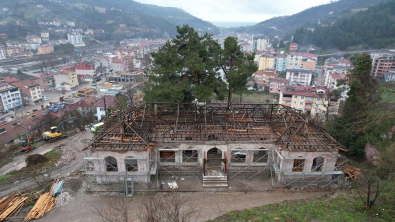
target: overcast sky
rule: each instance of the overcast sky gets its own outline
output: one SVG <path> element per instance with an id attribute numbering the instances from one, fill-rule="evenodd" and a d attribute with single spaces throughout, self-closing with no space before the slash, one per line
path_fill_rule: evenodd
<path id="1" fill-rule="evenodd" d="M 137 0 L 138 2 L 163 6 L 178 7 L 197 17 L 210 22 L 252 22 L 257 23 L 276 16 L 283 15 L 289 15 L 297 13 L 313 6 L 319 5 L 323 3 L 329 3 L 330 0 Z"/>

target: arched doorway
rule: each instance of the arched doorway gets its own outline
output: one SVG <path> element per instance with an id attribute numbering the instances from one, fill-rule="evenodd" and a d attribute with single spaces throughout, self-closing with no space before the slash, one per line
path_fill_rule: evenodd
<path id="1" fill-rule="evenodd" d="M 205 154 L 206 158 L 204 159 L 203 174 L 206 176 L 224 176 L 226 169 L 226 159 L 223 155 L 221 150 L 217 148 L 211 148 L 211 149 L 207 151 L 206 156 Z"/>

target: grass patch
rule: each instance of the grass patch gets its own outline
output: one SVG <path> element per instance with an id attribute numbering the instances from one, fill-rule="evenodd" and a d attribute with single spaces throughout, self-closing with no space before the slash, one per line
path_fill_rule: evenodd
<path id="1" fill-rule="evenodd" d="M 7 175 L 0 176 L 0 185 L 4 184 L 8 182 L 8 179 L 12 178 L 15 176 L 11 174 L 5 174 Z"/>
<path id="2" fill-rule="evenodd" d="M 243 94 L 242 97 L 242 103 L 266 103 L 268 99 L 269 101 L 269 103 L 278 103 L 278 100 L 275 100 L 274 97 L 279 94 L 265 93 L 257 93 L 253 92 L 249 94 Z M 232 102 L 235 103 L 235 102 L 238 103 L 240 102 L 240 95 L 234 94 L 231 96 L 233 97 Z"/>
<path id="3" fill-rule="evenodd" d="M 393 180 L 385 189 L 373 207 L 370 211 L 363 209 L 362 204 L 355 190 L 349 191 L 340 191 L 338 196 L 334 197 L 327 196 L 321 197 L 314 197 L 303 200 L 288 201 L 278 204 L 272 204 L 264 206 L 241 211 L 233 211 L 225 214 L 211 221 L 219 222 L 226 221 L 392 221 L 395 216 L 395 183 Z"/>

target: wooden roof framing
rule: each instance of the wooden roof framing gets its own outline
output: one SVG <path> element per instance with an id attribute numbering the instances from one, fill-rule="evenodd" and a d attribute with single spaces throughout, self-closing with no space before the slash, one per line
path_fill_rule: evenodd
<path id="1" fill-rule="evenodd" d="M 276 104 L 236 104 L 228 109 L 227 104 L 223 103 L 216 103 L 200 106 L 194 103 L 147 103 L 141 105 L 118 110 L 112 113 L 105 123 L 104 127 L 93 143 L 86 148 L 98 151 L 117 150 L 121 151 L 130 150 L 140 151 L 153 148 L 155 143 L 168 142 L 199 141 L 270 141 L 289 151 L 295 151 L 316 152 L 346 150 L 323 130 L 317 125 L 305 118 L 300 112 L 293 110 L 289 107 Z"/>

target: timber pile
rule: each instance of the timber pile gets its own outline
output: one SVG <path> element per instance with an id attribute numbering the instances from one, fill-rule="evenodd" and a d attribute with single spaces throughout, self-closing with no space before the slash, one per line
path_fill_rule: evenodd
<path id="1" fill-rule="evenodd" d="M 359 181 L 361 178 L 361 169 L 354 167 L 350 165 L 345 164 L 339 167 L 344 173 L 345 173 L 347 177 L 352 179 L 353 180 Z"/>
<path id="2" fill-rule="evenodd" d="M 52 185 L 50 191 L 46 193 L 45 193 L 39 197 L 36 203 L 25 218 L 24 221 L 29 221 L 33 219 L 38 219 L 42 217 L 47 213 L 55 208 L 56 200 L 57 202 L 57 197 L 53 197 L 54 189 L 54 185 L 60 181 L 56 180 Z"/>
<path id="3" fill-rule="evenodd" d="M 21 208 L 28 202 L 29 202 L 29 198 L 28 195 L 23 195 L 19 193 L 13 193 L 13 194 L 0 200 L 0 221 L 8 220 L 11 217 L 17 213 L 18 213 Z"/>

